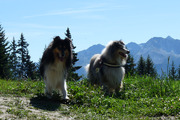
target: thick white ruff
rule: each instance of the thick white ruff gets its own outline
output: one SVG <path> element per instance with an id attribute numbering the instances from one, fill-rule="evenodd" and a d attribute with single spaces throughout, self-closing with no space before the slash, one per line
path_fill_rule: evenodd
<path id="1" fill-rule="evenodd" d="M 46 66 L 45 67 L 44 81 L 46 86 L 46 91 L 45 89 L 46 94 L 52 95 L 52 91 L 55 90 L 59 90 L 60 93 L 61 91 L 63 95 L 63 99 L 68 99 L 67 92 L 66 78 L 65 77 L 66 71 L 65 67 L 66 68 L 63 62 L 58 62 L 56 63 L 50 64 Z"/>

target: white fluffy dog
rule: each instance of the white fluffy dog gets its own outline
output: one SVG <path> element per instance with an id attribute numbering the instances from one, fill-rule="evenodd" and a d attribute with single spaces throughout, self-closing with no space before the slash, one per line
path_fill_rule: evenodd
<path id="1" fill-rule="evenodd" d="M 105 87 L 107 87 L 109 92 L 113 92 L 115 90 L 116 93 L 119 92 L 120 88 L 123 88 L 122 81 L 124 79 L 125 73 L 124 64 L 125 66 L 128 56 L 128 54 L 131 52 L 125 48 L 125 44 L 120 40 L 121 41 L 113 41 L 108 44 L 102 52 L 101 54 L 96 54 L 91 58 L 90 63 L 87 67 L 88 75 L 88 77 L 91 83 L 94 84 L 102 85 Z"/>

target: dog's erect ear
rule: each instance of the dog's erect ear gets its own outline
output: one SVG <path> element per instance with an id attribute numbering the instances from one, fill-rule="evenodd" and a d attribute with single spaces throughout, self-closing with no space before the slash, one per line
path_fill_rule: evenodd
<path id="1" fill-rule="evenodd" d="M 123 45 L 125 45 L 123 41 L 121 40 L 119 40 L 119 43 Z"/>
<path id="2" fill-rule="evenodd" d="M 69 52 L 70 52 L 69 56 L 67 60 L 68 62 L 66 64 L 67 68 L 68 66 L 69 68 L 72 63 L 73 57 L 73 52 L 72 51 L 73 47 L 72 42 L 70 38 L 65 38 L 64 40 L 69 46 Z"/>
<path id="3" fill-rule="evenodd" d="M 62 39 L 58 36 L 57 36 L 55 37 L 54 37 L 53 41 L 51 46 L 53 47 L 51 47 L 53 50 L 54 46 L 55 48 L 56 46 L 61 40 Z"/>
<path id="4" fill-rule="evenodd" d="M 66 41 L 72 42 L 72 40 L 71 39 L 66 37 L 65 40 Z"/>
<path id="5" fill-rule="evenodd" d="M 57 35 L 54 39 L 54 41 L 55 43 L 60 40 L 62 39 L 58 36 Z"/>
<path id="6" fill-rule="evenodd" d="M 69 44 L 71 49 L 72 49 L 72 40 L 71 39 L 66 37 L 64 40 Z"/>

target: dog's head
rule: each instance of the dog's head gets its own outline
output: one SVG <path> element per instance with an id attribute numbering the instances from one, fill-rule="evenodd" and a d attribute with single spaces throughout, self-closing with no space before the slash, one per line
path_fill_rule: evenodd
<path id="1" fill-rule="evenodd" d="M 69 38 L 65 38 L 64 40 L 62 39 L 58 36 L 56 36 L 53 41 L 52 48 L 53 53 L 55 60 L 55 61 L 62 62 L 66 62 L 66 65 L 69 67 L 71 63 L 72 59 L 72 42 Z"/>
<path id="2" fill-rule="evenodd" d="M 126 49 L 124 42 L 120 40 L 121 41 L 114 41 L 112 44 L 112 51 L 114 51 L 114 55 L 118 57 L 121 57 L 123 59 L 127 59 L 128 55 L 130 52 L 128 49 Z"/>
<path id="3" fill-rule="evenodd" d="M 109 62 L 115 63 L 119 64 L 119 63 L 123 65 L 125 64 L 128 57 L 128 54 L 131 52 L 127 49 L 126 49 L 125 45 L 121 40 L 119 41 L 111 41 L 102 52 L 102 56 L 107 59 L 108 59 Z"/>

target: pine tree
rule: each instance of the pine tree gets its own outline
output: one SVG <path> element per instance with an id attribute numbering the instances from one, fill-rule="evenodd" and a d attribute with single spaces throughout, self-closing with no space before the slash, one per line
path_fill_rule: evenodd
<path id="1" fill-rule="evenodd" d="M 179 64 L 178 73 L 178 78 L 180 81 L 180 66 Z"/>
<path id="2" fill-rule="evenodd" d="M 67 28 L 66 33 L 65 32 L 66 37 L 72 40 L 71 38 L 71 34 L 69 28 Z M 73 49 L 75 49 L 76 48 L 73 44 Z"/>
<path id="3" fill-rule="evenodd" d="M 145 61 L 143 57 L 142 56 L 141 54 L 139 61 L 138 62 L 137 71 L 138 75 L 145 75 Z"/>
<path id="4" fill-rule="evenodd" d="M 0 24 L 0 78 L 5 79 L 10 78 L 10 70 L 9 59 L 9 55 L 8 51 L 9 53 L 9 48 L 8 44 L 9 44 L 6 40 L 8 39 L 6 38 L 5 37 L 5 32 L 1 26 Z"/>
<path id="5" fill-rule="evenodd" d="M 16 48 L 17 50 L 17 45 L 14 37 L 13 36 L 13 40 L 10 46 L 10 53 L 11 51 L 10 56 L 10 62 L 11 66 L 12 78 L 14 79 L 18 77 L 18 71 L 17 67 L 18 63 L 17 58 L 17 52 Z"/>
<path id="6" fill-rule="evenodd" d="M 176 78 L 176 71 L 174 61 L 172 61 L 171 67 L 169 71 L 169 78 L 173 80 L 177 79 Z"/>
<path id="7" fill-rule="evenodd" d="M 26 73 L 27 77 L 33 80 L 36 78 L 36 73 L 35 75 L 36 68 L 35 63 L 34 65 L 33 61 L 30 60 L 31 56 L 30 58 L 29 52 L 30 51 L 26 50 L 27 51 L 26 56 Z"/>
<path id="8" fill-rule="evenodd" d="M 131 76 L 135 75 L 135 68 L 134 68 L 136 64 L 134 63 L 134 59 L 132 55 L 131 57 L 130 53 L 127 60 L 127 64 L 125 66 L 125 72 L 128 78 L 129 74 Z"/>
<path id="9" fill-rule="evenodd" d="M 153 61 L 152 60 L 149 55 L 148 56 L 145 63 L 146 63 L 145 68 L 145 73 L 148 75 L 156 77 L 157 73 L 155 68 L 154 65 Z"/>
<path id="10" fill-rule="evenodd" d="M 68 76 L 67 80 L 72 81 L 76 81 L 80 79 L 81 77 L 82 76 L 78 76 L 78 74 L 74 72 L 81 68 L 81 66 L 75 66 L 75 63 L 80 59 L 77 59 L 77 53 L 75 53 L 74 49 L 77 47 L 72 44 L 73 50 L 72 49 L 73 56 L 72 65 L 69 70 L 68 72 Z M 73 39 L 71 39 L 71 34 L 69 28 L 67 28 L 66 33 L 65 32 L 66 37 L 72 40 L 73 42 Z"/>
<path id="11" fill-rule="evenodd" d="M 20 78 L 22 78 L 26 76 L 26 67 L 27 53 L 27 48 L 29 45 L 25 40 L 24 35 L 23 37 L 23 33 L 21 33 L 20 39 L 18 41 L 18 45 L 17 46 L 19 47 L 17 51 L 19 55 L 18 57 L 19 65 L 18 64 L 19 70 L 19 74 Z"/>

